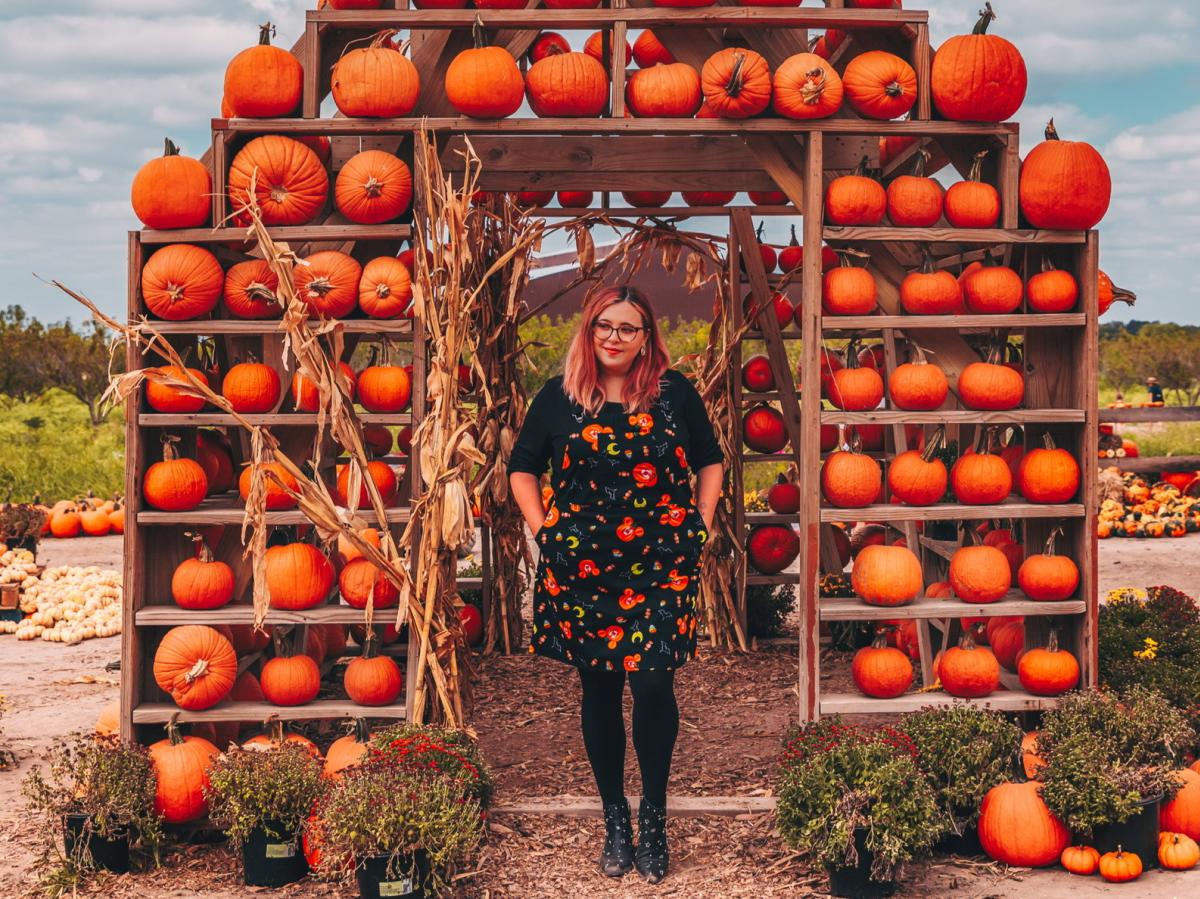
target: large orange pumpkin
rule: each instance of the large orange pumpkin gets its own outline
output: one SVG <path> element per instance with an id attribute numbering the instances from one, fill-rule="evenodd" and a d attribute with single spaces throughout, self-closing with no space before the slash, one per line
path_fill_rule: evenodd
<path id="1" fill-rule="evenodd" d="M 483 29 L 477 26 L 474 30 L 475 47 L 463 50 L 452 60 L 446 71 L 444 81 L 446 96 L 453 107 L 462 115 L 480 118 L 503 118 L 517 111 L 524 98 L 524 82 L 516 61 L 505 48 L 486 46 Z"/>
<path id="2" fill-rule="evenodd" d="M 1017 486 L 1024 498 L 1033 503 L 1065 503 L 1074 498 L 1080 484 L 1080 468 L 1073 456 L 1066 450 L 1055 446 L 1052 436 L 1048 432 L 1044 434 L 1044 447 L 1029 449 L 1022 458 L 1018 467 Z"/>
<path id="3" fill-rule="evenodd" d="M 877 698 L 894 698 L 906 692 L 913 682 L 914 672 L 910 659 L 902 650 L 886 646 L 886 633 L 881 631 L 871 646 L 857 650 L 852 662 L 852 676 L 856 686 L 866 695 Z"/>
<path id="4" fill-rule="evenodd" d="M 1160 830 L 1185 834 L 1194 840 L 1200 840 L 1200 774 L 1190 769 L 1183 769 L 1175 773 L 1176 779 L 1182 783 L 1182 787 L 1169 802 L 1163 804 L 1160 809 Z"/>
<path id="5" fill-rule="evenodd" d="M 205 791 L 209 784 L 208 771 L 219 750 L 209 741 L 201 737 L 181 735 L 176 724 L 170 722 L 167 726 L 167 737 L 152 744 L 148 750 L 156 778 L 154 808 L 168 824 L 179 824 L 196 820 L 207 814 L 208 806 Z"/>
<path id="6" fill-rule="evenodd" d="M 798 53 L 786 59 L 775 72 L 773 87 L 773 109 L 780 115 L 794 119 L 811 119 L 829 117 L 841 107 L 843 98 L 843 85 L 841 77 L 827 61 L 812 53 Z"/>
<path id="7" fill-rule="evenodd" d="M 410 270 L 397 257 L 383 256 L 371 260 L 363 268 L 359 282 L 358 305 L 370 318 L 389 319 L 399 317 L 409 312 L 412 300 L 412 286 Z"/>
<path id="8" fill-rule="evenodd" d="M 237 658 L 229 640 L 213 628 L 203 625 L 182 625 L 173 628 L 165 634 L 154 654 L 153 673 L 156 683 L 181 708 L 188 710 L 202 710 L 212 707 L 226 697 L 232 687 L 237 674 Z"/>
<path id="9" fill-rule="evenodd" d="M 702 89 L 700 76 L 688 63 L 676 62 L 639 70 L 631 75 L 626 87 L 626 101 L 631 114 L 638 117 L 692 117 L 702 103 Z"/>
<path id="10" fill-rule="evenodd" d="M 362 269 L 360 263 L 348 254 L 333 250 L 325 250 L 314 253 L 303 260 L 303 264 L 296 265 L 293 271 L 293 281 L 297 297 L 305 303 L 313 313 L 330 318 L 345 318 L 357 307 Z"/>
<path id="11" fill-rule="evenodd" d="M 887 199 L 885 189 L 874 179 L 866 175 L 867 157 L 863 157 L 854 172 L 834 179 L 827 188 L 825 202 L 825 212 L 830 223 L 836 225 L 877 225 L 882 221 L 886 211 Z"/>
<path id="12" fill-rule="evenodd" d="M 701 84 L 704 101 L 712 113 L 721 118 L 742 119 L 757 115 L 770 105 L 772 94 L 772 79 L 769 66 L 765 58 L 755 51 L 738 47 L 721 49 L 707 59 L 701 71 Z"/>
<path id="13" fill-rule="evenodd" d="M 145 381 L 146 400 L 151 409 L 161 413 L 184 414 L 197 412 L 204 407 L 206 400 L 202 397 L 190 395 L 169 384 L 147 377 Z M 185 380 L 186 376 L 183 369 L 177 366 L 164 366 L 150 370 L 175 380 Z M 208 380 L 205 374 L 198 369 L 190 368 L 186 372 L 207 387 Z"/>
<path id="14" fill-rule="evenodd" d="M 1011 588 L 1012 575 L 1008 560 L 1001 550 L 992 546 L 964 546 L 955 551 L 949 565 L 948 579 L 956 595 L 965 602 L 983 604 L 995 602 L 1002 598 Z"/>
<path id="15" fill-rule="evenodd" d="M 149 161 L 142 166 L 134 177 L 131 187 L 131 201 L 134 213 L 147 228 L 162 229 L 195 228 L 204 225 L 208 220 L 212 207 L 212 179 L 208 168 L 197 159 L 180 155 L 179 149 L 168 137 L 163 156 Z"/>
<path id="16" fill-rule="evenodd" d="M 1025 63 L 1018 49 L 1006 39 L 986 33 L 990 22 L 996 18 L 990 4 L 986 4 L 972 34 L 954 36 L 946 40 L 936 52 L 931 66 L 930 87 L 934 104 L 943 118 L 953 121 L 1000 122 L 1010 118 L 1021 107 L 1027 88 L 1027 73 Z"/>
<path id="17" fill-rule="evenodd" d="M 869 605 L 886 606 L 897 606 L 909 603 L 921 592 L 923 581 L 920 563 L 912 551 L 905 547 L 878 544 L 864 547 L 856 556 L 851 573 L 851 584 L 856 594 Z"/>
<path id="18" fill-rule="evenodd" d="M 416 106 L 420 89 L 420 79 L 415 64 L 389 44 L 393 31 L 379 32 L 368 46 L 351 50 L 341 57 L 333 67 L 330 85 L 335 104 L 344 115 L 352 117 L 403 117 L 409 115 Z"/>
<path id="19" fill-rule="evenodd" d="M 968 630 L 958 645 L 944 652 L 936 670 L 944 690 L 951 695 L 960 698 L 979 698 L 989 695 L 999 687 L 1000 666 L 992 651 L 985 647 L 977 646 Z"/>
<path id="20" fill-rule="evenodd" d="M 408 209 L 412 196 L 412 178 L 408 165 L 393 154 L 380 150 L 364 150 L 348 160 L 338 174 L 334 191 L 335 203 L 339 212 L 351 221 L 361 224 L 378 224 L 391 221 Z"/>
<path id="21" fill-rule="evenodd" d="M 248 205 L 250 185 L 254 183 L 256 199 L 264 225 L 300 225 L 311 221 L 324 207 L 328 195 L 329 183 L 328 174 L 314 151 L 303 143 L 281 135 L 266 135 L 251 140 L 235 156 L 229 172 L 228 185 L 230 200 L 236 210 Z"/>
<path id="22" fill-rule="evenodd" d="M 365 558 L 351 560 L 343 569 L 338 580 L 339 590 L 344 601 L 353 608 L 364 609 L 373 596 L 373 605 L 376 610 L 394 607 L 399 599 L 399 591 L 375 563 Z"/>
<path id="23" fill-rule="evenodd" d="M 236 263 L 226 272 L 223 291 L 226 309 L 233 318 L 257 320 L 280 318 L 283 310 L 278 294 L 278 277 L 267 261 L 259 259 L 251 259 Z"/>
<path id="24" fill-rule="evenodd" d="M 141 275 L 141 293 L 148 311 L 153 315 L 169 321 L 177 321 L 195 319 L 210 312 L 216 305 L 220 297 L 224 280 L 224 274 L 215 256 L 204 248 L 188 244 L 171 244 L 154 252 L 143 268 Z"/>
<path id="25" fill-rule="evenodd" d="M 609 79 L 604 67 L 595 59 L 586 53 L 568 52 L 552 54 L 534 63 L 527 72 L 525 90 L 531 108 L 537 116 L 595 117 L 601 114 L 609 103 Z"/>
<path id="26" fill-rule="evenodd" d="M 266 510 L 279 510 L 295 508 L 298 501 L 282 486 L 284 485 L 296 492 L 299 486 L 295 478 L 281 463 L 270 462 L 250 464 L 243 469 L 238 481 L 239 493 L 244 502 L 248 499 L 256 472 L 262 470 L 266 493 L 265 506 Z"/>
<path id="27" fill-rule="evenodd" d="M 268 548 L 265 557 L 265 579 L 271 607 L 289 611 L 302 611 L 319 605 L 325 600 L 332 586 L 334 577 L 333 567 L 326 556 L 313 546 L 303 543 L 291 543 Z"/>
<path id="28" fill-rule="evenodd" d="M 195 509 L 207 495 L 208 487 L 207 475 L 196 460 L 179 457 L 172 440 L 164 445 L 163 460 L 152 464 L 146 471 L 143 481 L 143 495 L 150 506 L 161 511 L 178 512 Z"/>
<path id="29" fill-rule="evenodd" d="M 301 98 L 303 87 L 303 70 L 299 61 L 290 52 L 270 45 L 270 39 L 274 30 L 269 23 L 261 27 L 258 45 L 242 51 L 231 60 L 226 69 L 224 83 L 224 99 L 233 117 L 270 118 L 287 116 L 296 110 Z"/>
<path id="30" fill-rule="evenodd" d="M 843 78 L 846 99 L 855 110 L 865 117 L 889 120 L 905 115 L 914 105 L 917 95 L 917 80 L 915 71 L 907 62 L 894 54 L 885 51 L 871 50 L 854 57 L 846 67 Z"/>
<path id="31" fill-rule="evenodd" d="M 862 453 L 848 450 L 839 450 L 827 456 L 822 465 L 821 474 L 822 493 L 830 504 L 842 508 L 859 508 L 867 506 L 877 501 L 882 490 L 882 474 L 878 461 Z"/>
<path id="32" fill-rule="evenodd" d="M 1111 197 L 1111 177 L 1107 166 L 1100 154 L 1089 143 L 1060 140 L 1052 119 L 1045 130 L 1045 141 L 1032 149 L 1022 164 L 1019 182 L 1019 197 L 1021 209 L 1030 224 L 1037 228 L 1056 229 L 1088 229 L 1093 227 L 1105 216 Z"/>
<path id="33" fill-rule="evenodd" d="M 992 788 L 985 796 L 980 807 L 978 830 L 981 845 L 988 856 L 1006 864 L 1019 867 L 1045 867 L 1057 862 L 1070 840 L 1070 831 L 1047 807 L 1041 797 L 1041 783 L 1005 783 Z"/>

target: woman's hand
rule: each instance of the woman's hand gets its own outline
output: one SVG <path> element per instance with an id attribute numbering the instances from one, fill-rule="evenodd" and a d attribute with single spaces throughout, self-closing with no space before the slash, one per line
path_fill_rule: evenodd
<path id="1" fill-rule="evenodd" d="M 711 533 L 712 523 L 715 516 L 716 505 L 720 495 L 723 479 L 723 467 L 721 463 L 715 463 L 702 467 L 697 473 L 698 484 L 696 504 L 705 526 L 706 531 Z"/>
<path id="2" fill-rule="evenodd" d="M 509 476 L 511 492 L 535 538 L 545 522 L 546 514 L 542 501 L 539 479 L 532 474 L 525 472 L 512 472 Z"/>

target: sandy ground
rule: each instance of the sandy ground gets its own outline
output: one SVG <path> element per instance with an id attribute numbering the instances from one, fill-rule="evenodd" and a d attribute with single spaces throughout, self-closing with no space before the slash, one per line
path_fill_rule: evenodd
<path id="1" fill-rule="evenodd" d="M 671 878 L 653 888 L 633 876 L 610 882 L 592 867 L 602 837 L 599 820 L 496 814 L 474 876 L 462 882 L 463 897 L 819 896 L 825 880 L 782 846 L 767 815 L 671 819 L 673 865 Z M 779 737 L 794 718 L 795 656 L 787 645 L 766 648 L 745 660 L 706 650 L 680 674 L 679 689 L 682 723 L 671 783 L 672 795 L 762 795 L 767 792 Z M 0 844 L 7 846 L 0 870 L 0 899 L 24 895 L 33 887 L 32 861 L 42 835 L 24 820 L 19 795 L 21 777 L 55 740 L 75 730 L 90 727 L 100 709 L 117 696 L 116 680 L 103 667 L 120 656 L 119 639 L 96 640 L 72 647 L 0 637 L 0 691 L 8 701 L 0 732 L 19 760 L 16 771 L 0 771 Z M 546 661 L 520 657 L 486 659 L 481 662 L 474 723 L 499 780 L 499 804 L 531 795 L 595 794 L 577 728 L 578 684 Z M 907 896 L 988 897 L 1076 897 L 1120 892 L 1124 896 L 1187 897 L 1200 895 L 1200 871 L 1182 875 L 1152 872 L 1137 883 L 1118 887 L 1056 871 L 1007 871 L 982 861 L 939 858 L 909 870 L 901 891 Z M 223 847 L 182 846 L 170 852 L 167 868 L 142 875 L 104 878 L 79 895 L 163 899 L 170 897 L 242 897 L 262 894 L 241 886 L 236 859 Z M 1179 540 L 1110 540 L 1100 545 L 1100 590 L 1163 583 L 1193 591 L 1200 562 L 1200 537 Z M 46 564 L 91 564 L 120 567 L 120 538 L 46 542 L 38 558 Z M 287 896 L 355 896 L 356 889 L 307 881 L 279 892 Z M 632 746 L 627 750 L 628 790 L 638 792 Z"/>

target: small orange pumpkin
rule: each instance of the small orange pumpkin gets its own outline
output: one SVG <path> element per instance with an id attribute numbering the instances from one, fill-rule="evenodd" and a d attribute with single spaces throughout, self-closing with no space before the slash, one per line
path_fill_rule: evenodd
<path id="1" fill-rule="evenodd" d="M 231 316 L 241 319 L 260 320 L 280 318 L 283 310 L 278 294 L 278 277 L 267 262 L 261 259 L 251 259 L 236 263 L 226 272 L 223 291 L 225 306 Z"/>
<path id="2" fill-rule="evenodd" d="M 1035 647 L 1021 654 L 1018 664 L 1018 674 L 1022 686 L 1031 693 L 1042 696 L 1056 696 L 1074 688 L 1079 683 L 1080 669 L 1078 662 L 1070 652 L 1059 647 L 1056 630 L 1051 630 L 1046 648 Z"/>
<path id="3" fill-rule="evenodd" d="M 259 45 L 241 51 L 231 60 L 225 71 L 223 98 L 233 117 L 266 118 L 286 117 L 296 110 L 301 98 L 303 86 L 303 70 L 299 60 L 288 51 L 269 45 L 275 29 L 268 23 L 260 27 Z"/>
<path id="4" fill-rule="evenodd" d="M 362 272 L 361 264 L 348 254 L 333 250 L 324 250 L 312 254 L 293 269 L 293 281 L 297 297 L 303 301 L 313 313 L 330 318 L 343 318 L 352 313 L 357 306 Z"/>
<path id="5" fill-rule="evenodd" d="M 788 118 L 803 120 L 829 117 L 841 107 L 844 93 L 842 80 L 835 69 L 824 59 L 812 53 L 799 53 L 788 58 L 778 67 L 774 75 L 773 94 L 773 107 L 775 112 Z"/>
<path id="6" fill-rule="evenodd" d="M 912 551 L 902 546 L 875 544 L 863 548 L 856 557 L 851 572 L 851 585 L 857 595 L 867 604 L 881 606 L 900 606 L 911 602 L 921 592 L 923 581 L 920 562 Z"/>
<path id="7" fill-rule="evenodd" d="M 917 77 L 914 69 L 902 58 L 886 51 L 873 50 L 862 53 L 852 59 L 845 69 L 843 80 L 846 99 L 857 112 L 868 118 L 891 120 L 905 115 L 914 105 L 917 95 Z"/>
<path id="8" fill-rule="evenodd" d="M 975 155 L 966 180 L 954 183 L 946 192 L 943 205 L 945 216 L 949 224 L 956 228 L 992 228 L 997 224 L 1001 210 L 1001 202 L 998 190 L 992 185 L 982 180 L 982 165 L 988 151 L 984 150 Z"/>
<path id="9" fill-rule="evenodd" d="M 1163 868 L 1169 870 L 1191 870 L 1200 860 L 1200 846 L 1190 837 L 1185 834 L 1177 833 L 1165 833 L 1160 836 L 1158 848 L 1158 859 Z"/>
<path id="10" fill-rule="evenodd" d="M 200 227 L 207 222 L 212 208 L 212 179 L 208 168 L 199 160 L 181 155 L 178 147 L 167 137 L 163 156 L 146 162 L 137 172 L 131 186 L 131 202 L 135 215 L 149 229 L 172 229 Z"/>
<path id="11" fill-rule="evenodd" d="M 407 164 L 393 154 L 380 150 L 364 150 L 347 161 L 340 171 L 335 184 L 334 197 L 338 211 L 352 222 L 363 224 L 378 224 L 391 221 L 408 209 L 412 198 L 412 176 Z"/>
<path id="12" fill-rule="evenodd" d="M 1141 875 L 1143 868 L 1141 860 L 1136 853 L 1124 851 L 1119 845 L 1116 851 L 1103 854 L 1100 858 L 1098 865 L 1099 872 L 1106 881 L 1120 883 L 1136 880 Z"/>
<path id="13" fill-rule="evenodd" d="M 924 450 L 909 450 L 896 456 L 888 467 L 887 474 L 888 487 L 893 497 L 911 505 L 920 506 L 932 505 L 940 501 L 946 493 L 948 475 L 945 464 L 936 454 L 941 447 L 944 437 L 944 426 L 939 428 L 926 444 Z"/>
<path id="14" fill-rule="evenodd" d="M 852 677 L 859 690 L 871 697 L 888 699 L 900 696 L 912 685 L 914 674 L 912 663 L 906 654 L 899 649 L 887 646 L 886 629 L 881 629 L 871 646 L 860 648 L 852 660 Z"/>
<path id="15" fill-rule="evenodd" d="M 204 248 L 188 244 L 172 244 L 156 250 L 143 267 L 141 275 L 141 292 L 144 303 L 151 314 L 167 321 L 178 321 L 195 319 L 210 312 L 216 305 L 220 297 L 224 281 L 224 274 L 215 256 Z"/>
<path id="16" fill-rule="evenodd" d="M 473 30 L 475 46 L 458 53 L 447 68 L 444 80 L 446 97 L 454 108 L 462 115 L 479 118 L 504 118 L 516 112 L 524 101 L 524 81 L 516 61 L 504 47 L 487 46 L 484 31 L 478 19 Z"/>
<path id="17" fill-rule="evenodd" d="M 416 105 L 420 90 L 420 80 L 418 70 L 410 60 L 389 44 L 395 32 L 389 29 L 377 33 L 369 46 L 351 50 L 343 55 L 333 67 L 330 84 L 331 92 L 336 106 L 344 115 L 352 117 L 403 117 L 409 115 Z"/>
<path id="18" fill-rule="evenodd" d="M 927 411 L 937 409 L 943 404 L 949 392 L 948 380 L 941 368 L 928 362 L 923 350 L 914 344 L 913 360 L 895 368 L 888 380 L 888 391 L 892 402 L 898 409 L 912 411 Z"/>
<path id="19" fill-rule="evenodd" d="M 205 471 L 195 460 L 179 457 L 175 447 L 175 438 L 164 442 L 163 460 L 152 464 L 147 470 L 143 479 L 143 494 L 148 504 L 158 510 L 172 512 L 187 511 L 198 507 L 207 494 L 208 484 Z"/>
<path id="20" fill-rule="evenodd" d="M 1069 873 L 1082 876 L 1090 876 L 1098 870 L 1100 855 L 1098 851 L 1093 847 L 1083 845 L 1069 846 L 1063 850 L 1060 859 L 1061 864 Z"/>
<path id="21" fill-rule="evenodd" d="M 873 178 L 867 176 L 867 157 L 864 156 L 852 174 L 838 177 L 831 182 L 826 192 L 825 205 L 826 216 L 832 225 L 878 225 L 883 219 L 887 206 L 887 197 L 883 187 Z"/>
<path id="22" fill-rule="evenodd" d="M 761 113 L 770 104 L 772 95 L 772 76 L 766 59 L 755 51 L 739 47 L 730 47 L 718 51 L 708 58 L 701 71 L 701 85 L 705 103 L 716 116 L 729 119 L 745 119 Z"/>
<path id="23" fill-rule="evenodd" d="M 702 98 L 702 89 L 700 76 L 692 66 L 682 62 L 662 64 L 632 73 L 626 86 L 626 103 L 631 114 L 638 117 L 692 117 L 700 106 Z"/>

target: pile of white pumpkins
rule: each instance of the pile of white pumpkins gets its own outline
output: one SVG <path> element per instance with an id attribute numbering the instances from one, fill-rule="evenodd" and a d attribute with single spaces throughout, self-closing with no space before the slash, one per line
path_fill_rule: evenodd
<path id="1" fill-rule="evenodd" d="M 10 550 L 0 544 L 0 584 L 20 584 L 20 609 L 27 617 L 18 622 L 0 621 L 0 634 L 13 634 L 20 640 L 39 640 L 76 644 L 88 639 L 109 637 L 121 634 L 121 608 L 122 588 L 120 571 L 96 567 L 63 566 L 48 568 L 39 575 L 33 554 L 25 550 Z"/>

